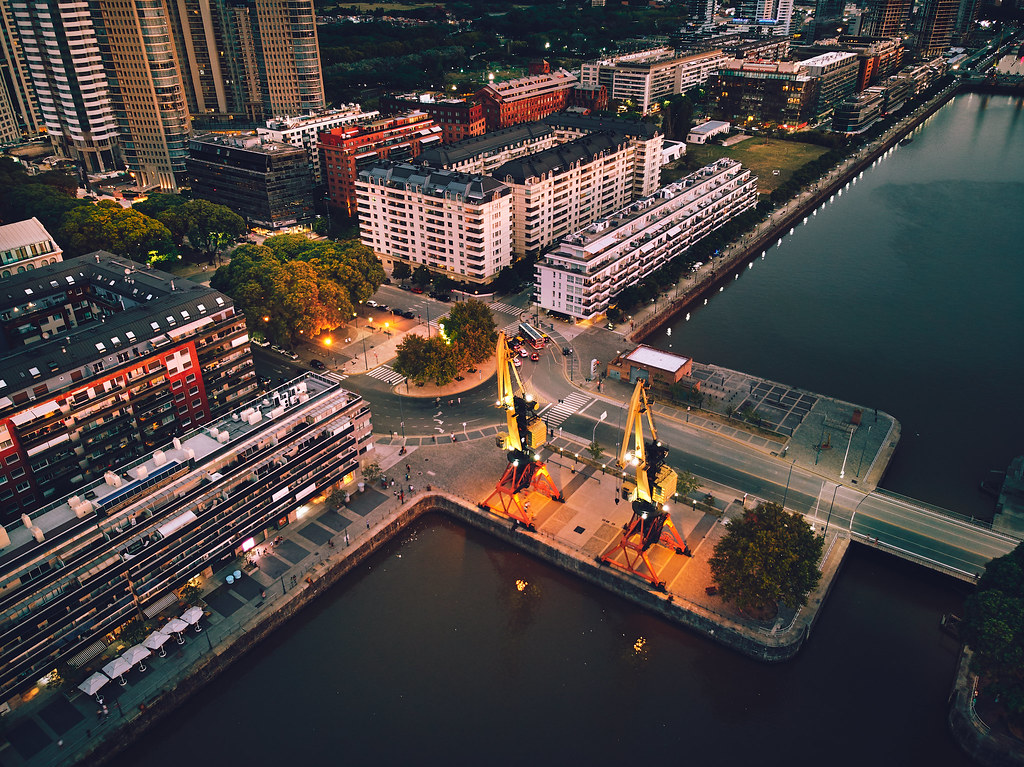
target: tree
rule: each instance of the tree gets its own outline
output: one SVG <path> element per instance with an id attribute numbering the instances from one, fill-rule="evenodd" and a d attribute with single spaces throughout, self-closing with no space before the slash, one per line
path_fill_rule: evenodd
<path id="1" fill-rule="evenodd" d="M 135 202 L 131 205 L 133 209 L 145 215 L 158 218 L 160 213 L 185 203 L 187 200 L 178 194 L 157 192 L 148 195 L 146 199 Z"/>
<path id="2" fill-rule="evenodd" d="M 179 598 L 187 605 L 193 605 L 197 604 L 202 594 L 201 588 L 196 584 L 190 582 L 183 587 L 179 594 Z"/>
<path id="3" fill-rule="evenodd" d="M 364 466 L 362 473 L 364 480 L 374 483 L 380 479 L 383 475 L 383 471 L 376 461 L 372 461 Z"/>
<path id="4" fill-rule="evenodd" d="M 412 282 L 419 287 L 424 288 L 429 285 L 432 279 L 432 275 L 425 265 L 419 265 L 412 273 Z"/>
<path id="5" fill-rule="evenodd" d="M 392 270 L 392 278 L 401 281 L 407 280 L 412 275 L 412 271 L 409 265 L 403 261 L 396 261 Z"/>
<path id="6" fill-rule="evenodd" d="M 734 601 L 740 609 L 764 610 L 776 608 L 780 602 L 794 609 L 806 604 L 807 595 L 819 584 L 818 562 L 822 554 L 824 539 L 816 535 L 800 515 L 785 511 L 779 504 L 764 502 L 730 523 L 726 534 L 716 545 L 709 563 L 713 579 L 724 599 Z"/>
<path id="7" fill-rule="evenodd" d="M 427 338 L 410 332 L 396 348 L 396 360 L 393 368 L 400 374 L 405 376 L 415 384 L 423 385 L 430 379 L 427 370 Z"/>
<path id="8" fill-rule="evenodd" d="M 436 386 L 444 386 L 453 381 L 459 371 L 459 354 L 454 346 L 439 335 L 428 338 L 425 349 L 427 367 L 425 372 Z"/>
<path id="9" fill-rule="evenodd" d="M 450 340 L 464 349 L 470 365 L 474 365 L 488 359 L 494 352 L 497 339 L 496 325 L 493 316 L 486 303 L 473 299 L 453 305 L 444 323 L 445 333 Z"/>
<path id="10" fill-rule="evenodd" d="M 680 495 L 684 497 L 695 491 L 699 488 L 700 484 L 699 480 L 690 472 L 686 471 L 681 471 L 677 477 L 676 492 Z"/>
<path id="11" fill-rule="evenodd" d="M 58 230 L 58 239 L 64 244 L 65 252 L 71 256 L 78 256 L 98 250 L 105 250 L 141 263 L 149 262 L 153 257 L 172 255 L 176 253 L 169 230 L 159 221 L 132 209 L 124 209 L 115 201 L 103 200 L 93 205 L 86 205 L 73 208 L 65 214 Z"/>
<path id="12" fill-rule="evenodd" d="M 221 249 L 232 242 L 246 230 L 244 219 L 225 206 L 200 199 L 186 201 L 177 206 L 166 209 L 158 214 L 158 219 L 164 223 L 180 242 L 182 237 L 187 236 L 190 244 L 213 263 L 215 257 Z"/>
<path id="13" fill-rule="evenodd" d="M 975 593 L 966 600 L 964 618 L 961 625 L 961 637 L 973 651 L 971 669 L 986 679 L 988 689 L 997 696 L 1009 712 L 1018 718 L 1024 717 L 1024 544 L 1019 544 L 1012 552 L 989 563 Z"/>
<path id="14" fill-rule="evenodd" d="M 588 445 L 586 449 L 590 454 L 594 460 L 599 460 L 604 453 L 604 449 L 598 442 L 594 441 Z"/>

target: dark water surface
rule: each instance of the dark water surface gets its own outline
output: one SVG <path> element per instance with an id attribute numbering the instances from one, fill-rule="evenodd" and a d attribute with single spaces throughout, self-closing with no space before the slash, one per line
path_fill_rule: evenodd
<path id="1" fill-rule="evenodd" d="M 488 537 L 438 517 L 427 517 L 215 682 L 118 760 L 117 765 L 243 764 L 251 765 L 350 764 L 578 764 L 685 763 L 791 765 L 966 764 L 945 727 L 945 704 L 957 655 L 957 644 L 938 630 L 939 615 L 959 607 L 962 594 L 942 578 L 866 550 L 851 555 L 807 647 L 793 662 L 770 666 L 755 662 L 680 629 Z M 517 578 L 529 582 L 525 592 L 517 591 Z"/>
<path id="2" fill-rule="evenodd" d="M 968 94 L 957 97 L 916 133 L 914 142 L 894 152 L 788 236 L 721 293 L 653 344 L 693 357 L 887 411 L 902 421 L 903 435 L 883 487 L 966 514 L 991 517 L 994 500 L 978 492 L 978 485 L 991 469 L 1005 470 L 1011 458 L 1024 452 L 1024 202 L 1024 107 L 1019 99 Z"/>
<path id="3" fill-rule="evenodd" d="M 680 629 L 493 540 L 433 516 L 421 521 L 160 725 L 117 761 L 117 765 L 245 764 L 249 766 L 352 763 L 390 765 L 593 764 L 936 765 L 968 764 L 948 735 L 944 714 L 958 646 L 937 628 L 941 613 L 960 610 L 964 588 L 924 570 L 854 546 L 808 645 L 794 661 L 773 667 L 757 663 Z M 990 506 L 974 489 L 988 468 L 1001 468 L 1024 448 L 1020 382 L 1024 371 L 1024 116 L 1018 101 L 967 95 L 940 111 L 915 138 L 873 169 L 672 334 L 675 351 L 889 411 L 903 421 L 904 437 L 885 485 L 961 511 L 981 513 Z"/>

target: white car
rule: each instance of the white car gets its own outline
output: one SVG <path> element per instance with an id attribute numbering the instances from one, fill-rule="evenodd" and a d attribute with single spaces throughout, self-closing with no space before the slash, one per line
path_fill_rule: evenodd
<path id="1" fill-rule="evenodd" d="M 366 300 L 366 305 L 373 308 L 377 308 L 379 306 L 378 302 L 377 302 L 373 300 Z"/>
<path id="2" fill-rule="evenodd" d="M 269 347 L 270 343 L 264 339 L 260 339 L 252 338 L 251 343 L 261 347 Z"/>

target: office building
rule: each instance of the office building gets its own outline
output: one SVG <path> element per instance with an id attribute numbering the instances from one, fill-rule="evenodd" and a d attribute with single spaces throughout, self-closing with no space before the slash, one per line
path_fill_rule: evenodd
<path id="1" fill-rule="evenodd" d="M 815 41 L 834 38 L 844 32 L 846 28 L 844 16 L 846 0 L 817 0 L 815 8 L 813 37 Z"/>
<path id="2" fill-rule="evenodd" d="M 512 249 L 516 257 L 534 257 L 561 238 L 634 199 L 632 181 L 636 150 L 628 138 L 598 131 L 544 151 L 505 163 L 494 171 L 494 178 L 510 186 L 513 192 Z"/>
<path id="3" fill-rule="evenodd" d="M 482 104 L 487 130 L 494 130 L 525 122 L 536 121 L 550 114 L 565 109 L 568 104 L 569 92 L 579 83 L 575 76 L 563 69 L 552 72 L 546 61 L 531 68 L 531 74 L 520 78 L 499 82 L 492 82 L 478 91 L 476 97 Z"/>
<path id="4" fill-rule="evenodd" d="M 855 134 L 864 132 L 880 119 L 885 99 L 881 88 L 873 87 L 862 92 L 854 94 L 836 106 L 832 121 L 832 131 L 841 133 Z"/>
<path id="5" fill-rule="evenodd" d="M 5 278 L 57 262 L 62 261 L 62 249 L 56 245 L 49 233 L 34 216 L 30 219 L 0 226 L 0 278 Z"/>
<path id="6" fill-rule="evenodd" d="M 441 143 L 441 130 L 425 112 L 413 111 L 401 116 L 384 117 L 364 123 L 337 128 L 319 135 L 318 148 L 321 154 L 321 171 L 325 180 L 328 203 L 353 217 L 356 212 L 356 183 L 359 170 L 374 164 L 381 158 L 403 163 L 419 156 L 421 152 Z"/>
<path id="7" fill-rule="evenodd" d="M 10 7 L 27 66 L 31 87 L 35 94 L 42 123 L 56 152 L 61 156 L 75 160 L 86 173 L 118 172 L 124 167 L 119 140 L 118 123 L 101 46 L 101 31 L 96 28 L 97 18 L 90 11 L 90 4 L 84 0 L 65 2 L 61 0 L 11 0 Z"/>
<path id="8" fill-rule="evenodd" d="M 442 141 L 446 144 L 452 144 L 469 138 L 483 135 L 487 130 L 483 103 L 475 99 L 450 98 L 440 93 L 426 93 L 383 96 L 380 107 L 388 114 L 407 113 L 411 110 L 421 111 L 429 115 L 441 129 Z"/>
<path id="9" fill-rule="evenodd" d="M 910 15 L 912 0 L 869 0 L 866 18 L 862 28 L 862 34 L 871 37 L 902 37 L 907 31 L 907 27 Z"/>
<path id="10" fill-rule="evenodd" d="M 916 52 L 920 57 L 931 58 L 942 54 L 952 45 L 960 11 L 961 0 L 925 0 L 919 14 L 920 19 L 917 37 Z"/>
<path id="11" fill-rule="evenodd" d="M 207 287 L 154 270 L 138 268 L 132 261 L 100 251 L 5 278 L 0 315 L 0 523 L 7 524 L 61 497 L 197 425 L 210 423 L 256 387 L 244 317 L 237 313 L 231 299 Z"/>
<path id="12" fill-rule="evenodd" d="M 730 22 L 730 28 L 744 28 L 748 31 L 784 37 L 788 37 L 791 31 L 793 0 L 740 0 L 734 17 Z"/>
<path id="13" fill-rule="evenodd" d="M 298 116 L 278 116 L 266 121 L 266 127 L 257 128 L 257 134 L 264 141 L 288 144 L 302 148 L 307 152 L 313 184 L 319 185 L 323 182 L 318 145 L 318 134 L 344 126 L 372 120 L 380 116 L 378 111 L 364 112 L 358 104 L 349 104 L 339 109 L 329 109 Z"/>
<path id="14" fill-rule="evenodd" d="M 246 219 L 247 226 L 268 232 L 304 225 L 315 217 L 313 184 L 306 150 L 292 145 L 263 140 L 258 136 L 231 136 L 205 133 L 189 141 L 188 176 L 193 195 L 226 206 Z"/>
<path id="15" fill-rule="evenodd" d="M 828 52 L 800 62 L 801 67 L 813 78 L 817 81 L 814 122 L 819 123 L 829 118 L 836 105 L 855 92 L 860 63 L 856 54 L 849 52 Z"/>
<path id="16" fill-rule="evenodd" d="M 962 45 L 968 42 L 972 28 L 977 19 L 978 11 L 980 0 L 959 0 L 957 11 L 957 16 L 954 28 L 953 42 L 957 45 Z"/>
<path id="17" fill-rule="evenodd" d="M 817 92 L 817 79 L 810 76 L 799 63 L 738 60 L 727 61 L 709 85 L 709 95 L 715 104 L 714 111 L 716 119 L 728 121 L 739 127 L 764 126 L 777 126 L 792 130 L 809 125 L 816 118 Z"/>
<path id="18" fill-rule="evenodd" d="M 610 99 L 630 103 L 642 114 L 647 114 L 656 108 L 660 100 L 706 83 L 726 57 L 720 49 L 679 55 L 671 48 L 662 47 L 610 57 L 596 62 L 583 63 L 581 70 L 581 85 L 590 88 L 605 86 Z"/>
<path id="19" fill-rule="evenodd" d="M 755 205 L 757 201 L 756 177 L 734 160 L 724 158 L 659 190 L 653 195 L 634 202 L 561 239 L 557 247 L 545 255 L 536 268 L 536 294 L 538 303 L 545 309 L 579 319 L 592 319 L 607 311 L 614 297 L 627 287 L 641 281 L 688 249 L 692 244 Z"/>
<path id="20" fill-rule="evenodd" d="M 361 478 L 360 457 L 373 449 L 369 408 L 363 398 L 316 374 L 308 374 L 254 400 L 237 402 L 233 409 L 173 439 L 168 437 L 132 461 L 126 456 L 108 470 L 81 483 L 72 494 L 0 527 L 0 699 L 14 707 L 31 695 L 36 681 L 56 668 L 79 668 L 125 637 L 120 633 L 132 621 L 178 607 L 179 592 L 194 579 L 199 581 L 276 535 L 278 530 L 301 519 L 310 505 L 336 489 L 355 492 Z"/>
<path id="21" fill-rule="evenodd" d="M 511 264 L 512 216 L 512 193 L 509 186 L 488 176 L 422 168 L 407 164 L 380 163 L 360 170 L 357 184 L 360 236 L 363 243 L 374 250 L 388 269 L 400 260 L 414 267 L 422 265 L 460 280 L 481 283 L 493 279 L 502 268 Z"/>

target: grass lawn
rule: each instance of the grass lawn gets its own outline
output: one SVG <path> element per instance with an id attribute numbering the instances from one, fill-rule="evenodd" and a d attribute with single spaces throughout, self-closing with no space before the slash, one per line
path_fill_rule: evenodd
<path id="1" fill-rule="evenodd" d="M 740 162 L 758 177 L 758 191 L 763 194 L 770 193 L 791 177 L 796 169 L 826 153 L 827 149 L 817 145 L 754 137 L 727 148 L 716 144 L 700 145 L 687 145 L 687 154 L 698 161 L 701 167 L 722 157 L 728 157 Z M 773 174 L 778 169 L 779 175 Z"/>

